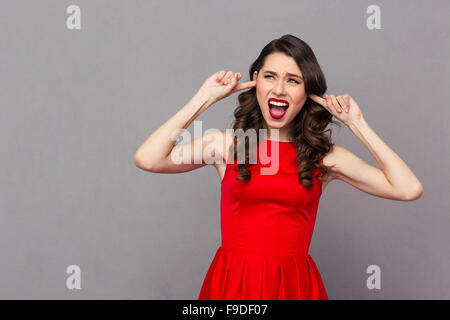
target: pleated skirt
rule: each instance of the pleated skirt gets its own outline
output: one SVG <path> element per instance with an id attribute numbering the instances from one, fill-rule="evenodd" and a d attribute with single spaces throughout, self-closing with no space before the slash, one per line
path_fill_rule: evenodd
<path id="1" fill-rule="evenodd" d="M 310 254 L 290 254 L 260 251 L 246 248 L 227 248 L 220 246 L 217 251 L 204 279 L 198 299 L 203 300 L 329 300 L 319 271 Z"/>

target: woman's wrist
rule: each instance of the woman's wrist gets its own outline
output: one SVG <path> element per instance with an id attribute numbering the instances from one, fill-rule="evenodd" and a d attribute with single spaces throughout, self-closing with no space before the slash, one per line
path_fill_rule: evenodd
<path id="1" fill-rule="evenodd" d="M 354 128 L 358 128 L 367 124 L 365 120 L 362 115 L 359 117 L 354 118 L 349 122 L 344 124 L 349 128 L 351 129 Z"/>
<path id="2" fill-rule="evenodd" d="M 209 93 L 199 90 L 195 95 L 195 97 L 197 100 L 205 102 L 209 105 L 210 105 L 216 102 L 215 100 Z"/>

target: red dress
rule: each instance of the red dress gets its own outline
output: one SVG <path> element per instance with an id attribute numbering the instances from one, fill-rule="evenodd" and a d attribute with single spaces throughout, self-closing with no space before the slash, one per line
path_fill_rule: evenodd
<path id="1" fill-rule="evenodd" d="M 263 139 L 253 150 L 254 154 L 260 149 L 272 158 L 272 164 L 262 161 L 258 154 L 257 163 L 250 166 L 251 177 L 249 181 L 238 181 L 234 179 L 239 173 L 233 169 L 233 164 L 227 161 L 225 174 L 221 184 L 221 229 L 222 241 L 206 274 L 198 299 L 215 299 L 219 300 L 238 299 L 258 300 L 293 299 L 328 299 L 318 268 L 308 252 L 321 193 L 322 182 L 316 176 L 322 169 L 314 167 L 314 185 L 310 190 L 298 182 L 298 168 L 295 147 L 295 142 L 282 142 Z M 278 166 L 276 174 L 261 173 L 261 168 Z"/>

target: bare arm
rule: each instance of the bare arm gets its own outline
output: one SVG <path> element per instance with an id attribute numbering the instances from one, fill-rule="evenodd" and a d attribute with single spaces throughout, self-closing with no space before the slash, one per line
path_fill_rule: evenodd
<path id="1" fill-rule="evenodd" d="M 346 124 L 349 129 L 354 133 L 367 148 L 378 163 L 381 169 L 373 166 L 364 161 L 342 146 L 335 145 L 327 160 L 323 159 L 326 165 L 335 165 L 330 176 L 344 181 L 365 192 L 373 195 L 394 200 L 409 201 L 417 199 L 423 194 L 423 186 L 415 175 L 401 158 L 390 148 L 383 141 L 372 129 L 364 119 L 358 105 L 350 96 L 346 95 L 335 97 L 334 95 L 328 96 L 326 100 L 314 95 L 310 97 L 323 106 L 335 116 Z"/>
<path id="2" fill-rule="evenodd" d="M 249 88 L 255 85 L 255 81 L 243 83 L 237 83 L 241 77 L 240 73 L 235 74 L 230 71 L 226 72 L 222 70 L 214 74 L 206 80 L 204 84 L 185 106 L 154 132 L 135 153 L 134 160 L 137 167 L 147 171 L 161 173 L 173 173 L 190 171 L 195 169 L 222 159 L 225 133 L 218 130 L 212 133 L 206 134 L 188 143 L 175 145 L 176 141 L 182 130 L 187 128 L 198 116 L 216 102 L 224 98 L 237 91 Z"/>
<path id="3" fill-rule="evenodd" d="M 198 159 L 192 158 L 192 163 L 183 163 L 177 164 L 172 161 L 170 156 L 176 142 L 177 138 L 181 132 L 180 129 L 185 129 L 202 113 L 214 102 L 206 95 L 198 92 L 190 100 L 187 104 L 154 132 L 150 136 L 135 153 L 134 159 L 136 166 L 147 171 L 158 172 L 180 172 L 189 171 L 207 164 L 200 159 L 200 164 Z M 188 146 L 190 149 L 192 156 L 203 154 L 203 148 L 200 153 L 194 149 L 194 141 L 188 144 L 177 145 L 178 149 L 183 146 L 184 150 L 178 150 L 180 154 L 186 154 Z M 199 139 L 204 142 L 202 137 L 196 139 L 195 146 L 203 147 L 204 143 L 198 143 Z"/>
<path id="4" fill-rule="evenodd" d="M 355 134 L 368 149 L 379 165 L 381 169 L 375 167 L 365 162 L 343 147 L 340 147 L 339 151 L 341 162 L 340 176 L 343 180 L 348 182 L 355 181 L 358 188 L 374 195 L 395 200 L 409 201 L 418 199 L 423 194 L 423 188 L 419 180 L 402 159 L 388 146 L 383 141 L 371 128 L 362 117 L 360 120 L 352 122 L 349 126 L 350 130 Z"/>
<path id="5" fill-rule="evenodd" d="M 393 200 L 408 201 L 414 200 L 420 197 L 422 193 L 422 187 L 409 186 L 394 184 L 404 176 L 404 171 L 400 171 L 400 174 L 394 174 L 394 177 L 388 175 L 381 169 L 366 162 L 344 147 L 335 144 L 332 151 L 325 157 L 324 164 L 328 166 L 330 165 L 335 166 L 330 172 L 330 180 L 337 179 L 345 182 L 366 193 L 379 197 Z M 381 164 L 385 157 L 381 156 L 380 160 Z M 403 166 L 410 170 L 404 163 Z M 378 152 L 375 148 L 374 153 Z M 394 153 L 396 158 L 398 156 Z"/>

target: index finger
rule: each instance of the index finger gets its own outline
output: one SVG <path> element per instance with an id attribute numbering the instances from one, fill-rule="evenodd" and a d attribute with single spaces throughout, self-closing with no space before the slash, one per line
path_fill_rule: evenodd
<path id="1" fill-rule="evenodd" d="M 250 88 L 255 86 L 256 84 L 256 80 L 252 81 L 250 81 L 242 83 L 238 83 L 234 89 L 234 91 L 237 91 Z"/>
<path id="2" fill-rule="evenodd" d="M 326 99 L 323 98 L 314 94 L 310 94 L 309 97 L 310 98 L 314 101 L 326 108 L 327 107 L 327 103 Z"/>

